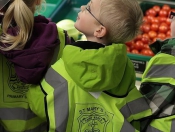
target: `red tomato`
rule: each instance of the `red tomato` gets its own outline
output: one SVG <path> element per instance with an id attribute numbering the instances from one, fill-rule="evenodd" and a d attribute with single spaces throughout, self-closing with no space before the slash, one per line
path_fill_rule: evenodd
<path id="1" fill-rule="evenodd" d="M 144 44 L 143 49 L 150 49 L 150 48 L 148 44 Z"/>
<path id="2" fill-rule="evenodd" d="M 167 25 L 170 26 L 171 25 L 171 21 L 168 17 L 166 20 Z"/>
<path id="3" fill-rule="evenodd" d="M 166 38 L 166 39 L 171 38 L 172 38 L 171 35 L 167 35 Z"/>
<path id="4" fill-rule="evenodd" d="M 160 23 L 165 22 L 167 21 L 167 17 L 158 17 Z"/>
<path id="5" fill-rule="evenodd" d="M 146 39 L 150 40 L 150 38 L 148 34 L 147 33 L 143 33 L 142 36 L 143 37 L 148 38 Z"/>
<path id="6" fill-rule="evenodd" d="M 149 56 L 153 56 L 155 54 L 149 49 L 143 49 L 142 51 L 141 49 L 141 54 L 144 55 Z"/>
<path id="7" fill-rule="evenodd" d="M 145 16 L 149 16 L 149 11 L 147 10 L 146 9 Z"/>
<path id="8" fill-rule="evenodd" d="M 151 30 L 152 30 L 157 32 L 159 28 L 159 24 L 158 23 L 155 23 L 151 24 Z"/>
<path id="9" fill-rule="evenodd" d="M 130 48 L 131 47 L 127 46 L 127 52 L 130 52 Z"/>
<path id="10" fill-rule="evenodd" d="M 154 9 L 150 8 L 148 11 L 148 15 L 152 16 L 156 16 L 157 14 L 157 13 Z"/>
<path id="11" fill-rule="evenodd" d="M 171 9 L 171 7 L 169 5 L 165 4 L 162 6 L 162 9 L 168 11 L 168 13 Z"/>
<path id="12" fill-rule="evenodd" d="M 134 44 L 134 41 L 129 41 L 125 43 L 126 45 L 130 47 L 130 46 Z"/>
<path id="13" fill-rule="evenodd" d="M 157 37 L 157 32 L 151 30 L 151 31 L 148 32 L 149 37 L 152 39 L 156 37 Z"/>
<path id="14" fill-rule="evenodd" d="M 159 18 L 157 17 L 153 17 L 151 21 L 151 23 L 155 23 L 159 24 L 160 22 Z"/>
<path id="15" fill-rule="evenodd" d="M 152 39 L 152 43 L 156 41 L 157 41 L 157 37 L 156 37 Z"/>
<path id="16" fill-rule="evenodd" d="M 166 36 L 171 36 L 171 31 L 169 29 L 166 34 Z"/>
<path id="17" fill-rule="evenodd" d="M 142 37 L 141 40 L 143 43 L 144 44 L 148 44 L 150 40 L 149 39 L 148 37 Z"/>
<path id="18" fill-rule="evenodd" d="M 140 31 L 143 32 L 143 23 L 140 27 Z"/>
<path id="19" fill-rule="evenodd" d="M 153 9 L 158 13 L 160 11 L 161 7 L 157 5 L 155 5 L 154 7 L 153 5 Z"/>
<path id="20" fill-rule="evenodd" d="M 139 36 L 138 34 L 134 40 L 135 41 L 137 41 L 142 39 L 142 35 L 140 33 Z"/>
<path id="21" fill-rule="evenodd" d="M 145 15 L 143 18 L 143 23 L 149 23 L 151 21 L 148 21 L 148 19 Z"/>
<path id="22" fill-rule="evenodd" d="M 166 37 L 167 36 L 163 33 L 158 33 L 157 38 L 158 39 L 164 40 Z"/>
<path id="23" fill-rule="evenodd" d="M 150 24 L 143 24 L 142 27 L 142 29 L 144 33 L 148 33 L 150 30 Z"/>
<path id="24" fill-rule="evenodd" d="M 162 22 L 162 23 L 159 24 L 162 25 L 169 27 L 167 26 L 169 25 L 165 22 Z"/>
<path id="25" fill-rule="evenodd" d="M 130 48 L 130 53 L 134 48 L 134 44 L 129 46 Z"/>
<path id="26" fill-rule="evenodd" d="M 154 18 L 154 16 L 148 15 L 147 18 L 148 23 L 151 23 L 153 18 Z"/>
<path id="27" fill-rule="evenodd" d="M 134 49 L 141 50 L 143 47 L 143 42 L 140 40 L 139 40 L 135 42 L 134 45 Z"/>
<path id="28" fill-rule="evenodd" d="M 162 17 L 168 17 L 168 15 L 169 11 L 162 9 L 159 11 L 159 16 Z"/>
<path id="29" fill-rule="evenodd" d="M 131 49 L 131 53 L 135 54 L 139 54 L 139 51 L 137 49 L 133 49 L 132 51 Z"/>
<path id="30" fill-rule="evenodd" d="M 165 33 L 169 30 L 168 26 L 161 24 L 159 27 L 159 32 L 161 33 Z"/>

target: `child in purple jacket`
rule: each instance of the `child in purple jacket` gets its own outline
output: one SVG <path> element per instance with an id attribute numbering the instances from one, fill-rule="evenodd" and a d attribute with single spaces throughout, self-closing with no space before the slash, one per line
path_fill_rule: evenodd
<path id="1" fill-rule="evenodd" d="M 48 19 L 41 15 L 34 17 L 35 10 L 46 0 L 2 0 L 0 3 L 0 20 L 2 31 L 0 38 L 0 103 L 0 130 L 11 132 L 20 132 L 25 131 L 38 132 L 42 132 L 46 130 L 46 121 L 40 117 L 32 111 L 29 105 L 29 101 L 26 96 L 26 94 L 29 88 L 30 84 L 37 84 L 41 80 L 45 73 L 48 67 L 55 62 L 60 54 L 61 47 L 70 40 L 67 34 L 64 30 L 59 29 L 59 33 L 56 24 L 48 20 Z"/>

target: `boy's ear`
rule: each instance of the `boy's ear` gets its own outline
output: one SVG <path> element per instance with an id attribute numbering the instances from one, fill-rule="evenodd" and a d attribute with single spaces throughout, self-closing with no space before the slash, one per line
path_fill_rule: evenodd
<path id="1" fill-rule="evenodd" d="M 106 28 L 104 26 L 100 25 L 94 32 L 94 36 L 98 38 L 101 38 L 105 36 L 107 32 Z"/>

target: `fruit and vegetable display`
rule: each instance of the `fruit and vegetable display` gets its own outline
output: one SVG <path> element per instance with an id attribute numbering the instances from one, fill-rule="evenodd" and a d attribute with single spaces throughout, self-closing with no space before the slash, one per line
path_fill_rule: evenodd
<path id="1" fill-rule="evenodd" d="M 149 56 L 154 56 L 153 52 L 150 50 L 149 45 L 150 44 L 157 40 L 157 39 L 164 40 L 171 37 L 170 32 L 170 20 L 168 17 L 170 12 L 173 11 L 175 12 L 175 9 L 171 8 L 170 5 L 164 4 L 162 6 L 158 5 L 154 5 L 154 6 L 146 10 L 144 13 L 143 23 L 140 28 L 141 32 L 135 39 L 128 42 L 126 42 L 128 54 L 129 53 L 144 55 Z"/>
<path id="2" fill-rule="evenodd" d="M 155 2 L 147 2 L 149 3 L 145 3 L 140 7 L 143 8 L 143 7 L 146 9 L 142 9 L 144 14 L 143 21 L 143 23 L 140 28 L 141 33 L 138 35 L 132 40 L 128 42 L 126 42 L 127 48 L 127 52 L 131 54 L 148 56 L 150 57 L 154 56 L 154 54 L 149 47 L 149 45 L 156 41 L 157 39 L 164 40 L 171 37 L 170 32 L 170 25 L 171 23 L 169 18 L 168 17 L 170 12 L 173 11 L 175 12 L 175 5 L 173 9 L 172 6 L 171 6 L 167 4 L 152 4 Z M 81 33 L 74 27 L 74 21 L 70 19 L 65 19 L 63 20 L 62 20 L 57 23 L 57 27 L 63 28 L 64 29 L 68 31 L 69 36 L 73 37 L 75 41 L 82 40 L 86 40 L 86 37 Z M 142 1 L 141 5 L 143 3 Z"/>

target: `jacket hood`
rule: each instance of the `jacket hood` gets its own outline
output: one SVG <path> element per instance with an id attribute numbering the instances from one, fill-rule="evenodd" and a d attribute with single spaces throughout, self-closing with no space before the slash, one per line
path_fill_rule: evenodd
<path id="1" fill-rule="evenodd" d="M 31 84 L 35 84 L 39 82 L 41 80 L 45 73 L 51 61 L 54 51 L 55 47 L 59 45 L 58 34 L 57 28 L 55 23 L 49 21 L 49 20 L 42 16 L 36 16 L 34 20 L 34 26 L 32 35 L 30 39 L 26 44 L 23 50 L 17 50 L 5 51 L 0 51 L 6 58 L 14 64 L 14 67 L 18 77 L 22 82 Z M 16 31 L 16 27 L 8 29 L 8 33 L 12 35 L 16 35 L 17 29 Z"/>
<path id="2" fill-rule="evenodd" d="M 160 53 L 165 53 L 172 54 L 172 55 L 175 54 L 175 53 L 173 53 L 172 52 L 171 50 L 173 50 L 173 52 L 174 52 L 175 46 L 175 38 L 169 38 L 171 39 L 167 39 L 162 41 L 163 40 L 158 40 L 153 43 L 150 45 L 149 45 L 151 49 L 155 54 Z"/>
<path id="3" fill-rule="evenodd" d="M 135 87 L 135 75 L 132 63 L 127 56 L 126 46 L 123 44 L 113 44 L 108 46 L 104 46 L 101 44 L 94 42 L 84 41 L 81 41 L 74 43 L 71 45 L 67 45 L 64 50 L 62 58 L 64 62 L 65 66 L 65 68 L 71 77 L 76 83 L 78 85 L 83 89 L 89 92 L 107 91 L 108 92 L 115 95 L 122 96 L 123 96 L 128 93 L 131 89 Z"/>

